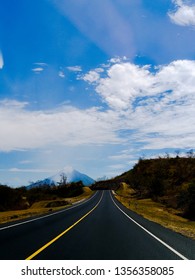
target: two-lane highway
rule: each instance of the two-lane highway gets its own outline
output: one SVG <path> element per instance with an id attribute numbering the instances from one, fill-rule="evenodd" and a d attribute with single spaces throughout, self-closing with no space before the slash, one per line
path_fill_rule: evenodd
<path id="1" fill-rule="evenodd" d="M 34 220 L 8 227 L 4 226 L 0 228 L 0 259 L 43 259 L 47 260 L 51 259 L 80 260 L 113 260 L 124 259 L 160 260 L 195 259 L 195 241 L 182 236 L 151 222 L 128 210 L 117 201 L 113 197 L 110 191 L 99 191 L 91 198 L 80 205 L 76 205 L 59 213 L 48 215 L 47 217 Z"/>
<path id="2" fill-rule="evenodd" d="M 67 209 L 54 213 L 52 213 L 42 217 L 14 223 L 15 224 L 2 225 L 0 228 L 0 259 L 25 259 L 32 253 L 36 251 L 61 233 L 70 227 L 93 208 L 96 206 L 99 201 L 101 196 L 101 192 L 97 192 L 93 197 L 83 203 L 75 205 Z"/>

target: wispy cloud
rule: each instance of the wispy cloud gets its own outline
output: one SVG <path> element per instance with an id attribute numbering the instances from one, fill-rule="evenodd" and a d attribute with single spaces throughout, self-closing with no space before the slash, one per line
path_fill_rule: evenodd
<path id="1" fill-rule="evenodd" d="M 25 172 L 28 173 L 43 173 L 50 172 L 54 172 L 54 170 L 52 169 L 25 169 L 14 167 L 6 169 L 0 169 L 0 172 L 5 172 L 6 170 L 6 172 L 21 173 Z M 56 171 L 57 173 L 57 170 Z"/>
<path id="2" fill-rule="evenodd" d="M 38 74 L 44 70 L 44 68 L 40 67 L 35 67 L 37 68 L 33 68 L 32 71 Z"/>
<path id="3" fill-rule="evenodd" d="M 2 52 L 1 51 L 0 49 L 0 69 L 2 69 L 4 65 L 4 61 Z"/>
<path id="4" fill-rule="evenodd" d="M 58 77 L 65 78 L 65 75 L 63 71 L 59 71 L 58 75 L 60 76 Z"/>
<path id="5" fill-rule="evenodd" d="M 5 99 L 1 100 L 0 101 L 0 107 L 2 110 L 3 113 L 3 110 L 10 110 L 8 111 L 15 110 L 20 110 L 27 106 L 28 104 L 28 102 L 23 102 L 15 100 Z"/>
<path id="6" fill-rule="evenodd" d="M 37 62 L 33 64 L 36 65 L 44 67 L 49 65 L 48 64 L 44 62 Z"/>
<path id="7" fill-rule="evenodd" d="M 173 2 L 176 6 L 176 10 L 174 11 L 169 12 L 168 14 L 172 22 L 178 25 L 185 26 L 195 26 L 195 5 L 189 5 L 184 3 L 184 1 L 180 0 L 173 0 Z"/>
<path id="8" fill-rule="evenodd" d="M 32 68 L 32 71 L 37 74 L 40 74 L 43 70 L 44 72 L 45 68 L 49 65 L 47 63 L 41 62 L 37 62 L 32 64 L 36 66 Z"/>
<path id="9" fill-rule="evenodd" d="M 100 77 L 99 71 L 95 70 L 92 70 L 90 71 L 82 77 L 83 80 L 91 83 L 98 81 Z"/>
<path id="10" fill-rule="evenodd" d="M 103 1 L 79 1 L 75 0 L 69 1 L 63 1 L 51 0 L 55 4 L 62 14 L 69 18 L 78 29 L 89 39 L 105 52 L 111 55 L 120 55 L 124 54 L 124 53 L 130 57 L 134 56 L 134 46 L 132 32 L 131 27 L 129 23 L 124 16 L 119 10 L 115 4 L 111 0 Z"/>
<path id="11" fill-rule="evenodd" d="M 82 70 L 81 66 L 69 66 L 66 68 L 70 71 L 75 72 L 81 72 Z"/>
<path id="12" fill-rule="evenodd" d="M 0 150 L 5 151 L 46 147 L 50 145 L 60 145 L 71 146 L 89 144 L 118 143 L 122 141 L 115 135 L 115 130 L 118 126 L 118 116 L 111 111 L 105 112 L 100 111 L 98 108 L 93 108 L 86 110 L 82 110 L 69 106 L 63 106 L 57 110 L 48 112 L 40 111 L 29 111 L 25 108 L 25 104 L 14 100 L 10 101 L 2 101 L 0 104 L 0 128 L 1 132 L 0 145 Z M 115 120 L 115 124 L 111 123 Z"/>

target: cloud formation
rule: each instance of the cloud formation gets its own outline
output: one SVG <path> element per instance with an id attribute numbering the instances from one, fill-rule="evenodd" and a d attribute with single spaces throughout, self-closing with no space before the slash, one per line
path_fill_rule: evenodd
<path id="1" fill-rule="evenodd" d="M 101 96 L 102 100 L 115 112 L 121 115 L 123 119 L 123 129 L 129 129 L 131 132 L 129 138 L 130 141 L 141 143 L 142 148 L 153 149 L 157 149 L 194 146 L 195 135 L 194 131 L 195 125 L 194 117 L 195 113 L 195 61 L 187 60 L 178 60 L 166 65 L 160 66 L 155 69 L 151 69 L 148 65 L 144 66 L 140 66 L 127 62 L 116 63 L 108 68 L 106 76 L 105 73 L 96 80 L 94 85 L 97 93 Z M 89 82 L 93 82 L 88 79 L 90 71 L 83 79 Z"/>
<path id="2" fill-rule="evenodd" d="M 98 81 L 100 77 L 99 72 L 95 70 L 92 70 L 90 71 L 85 75 L 82 77 L 84 81 L 91 83 Z"/>
<path id="3" fill-rule="evenodd" d="M 104 67 L 92 69 L 87 73 L 82 76 L 78 74 L 80 79 L 91 85 L 99 96 L 102 102 L 102 107 L 93 107 L 82 110 L 67 104 L 51 111 L 28 110 L 27 103 L 14 100 L 1 100 L 0 105 L 0 129 L 1 133 L 0 144 L 0 151 L 22 150 L 54 146 L 68 146 L 118 144 L 128 144 L 132 146 L 137 145 L 140 151 L 145 149 L 188 148 L 193 148 L 195 141 L 195 61 L 191 60 L 178 60 L 166 65 L 159 66 L 153 69 L 149 65 L 141 66 L 136 65 L 127 61 L 118 60 L 114 63 L 109 63 Z"/>
<path id="4" fill-rule="evenodd" d="M 65 75 L 63 71 L 61 69 L 58 73 L 59 77 L 64 78 L 65 78 Z"/>
<path id="5" fill-rule="evenodd" d="M 0 129 L 1 133 L 0 144 L 0 150 L 2 151 L 21 150 L 44 147 L 51 145 L 63 145 L 70 146 L 90 144 L 116 143 L 120 141 L 114 133 L 114 129 L 117 129 L 118 122 L 117 117 L 113 112 L 102 112 L 97 109 L 99 108 L 93 108 L 86 110 L 80 110 L 76 108 L 68 106 L 61 107 L 56 111 L 44 112 L 46 111 L 28 111 L 26 108 L 26 103 L 19 102 L 14 100 L 5 100 L 0 103 Z M 113 126 L 112 122 L 115 118 L 117 124 Z"/>
<path id="6" fill-rule="evenodd" d="M 75 72 L 81 72 L 82 70 L 81 66 L 69 66 L 66 68 L 70 71 Z"/>
<path id="7" fill-rule="evenodd" d="M 168 13 L 169 16 L 172 22 L 178 25 L 185 26 L 195 26 L 195 5 L 191 5 L 183 4 L 185 3 L 181 0 L 174 0 L 173 2 L 176 6 L 176 10 L 172 12 Z"/>
<path id="8" fill-rule="evenodd" d="M 35 67 L 37 68 L 33 68 L 32 71 L 36 73 L 39 73 L 43 71 L 45 69 L 41 67 Z"/>
<path id="9" fill-rule="evenodd" d="M 32 68 L 32 71 L 37 74 L 41 74 L 40 73 L 45 70 L 45 68 L 49 65 L 47 63 L 41 62 L 37 62 L 33 64 L 36 66 Z"/>

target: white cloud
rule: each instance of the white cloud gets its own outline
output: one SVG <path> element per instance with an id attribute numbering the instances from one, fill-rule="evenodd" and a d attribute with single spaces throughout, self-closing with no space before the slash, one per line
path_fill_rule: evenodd
<path id="1" fill-rule="evenodd" d="M 82 77 L 83 80 L 88 82 L 93 83 L 99 80 L 100 76 L 99 72 L 101 71 L 98 70 L 92 70 L 90 71 Z"/>
<path id="2" fill-rule="evenodd" d="M 64 72 L 63 71 L 59 71 L 58 75 L 60 76 L 58 77 L 64 78 L 65 76 Z"/>
<path id="3" fill-rule="evenodd" d="M 32 64 L 36 66 L 31 69 L 34 73 L 39 74 L 45 70 L 48 66 L 48 64 L 44 62 L 36 62 Z"/>
<path id="4" fill-rule="evenodd" d="M 54 172 L 54 170 L 52 169 L 33 169 L 35 168 L 27 169 L 23 169 L 15 167 L 11 168 L 5 169 L 0 169 L 1 172 L 10 172 L 21 173 L 19 172 L 23 173 L 24 172 L 29 173 L 33 172 L 31 173 L 43 173 L 50 172 Z M 57 170 L 56 171 L 57 173 Z"/>
<path id="5" fill-rule="evenodd" d="M 34 63 L 36 65 L 44 67 L 49 65 L 48 64 L 44 62 L 38 62 Z"/>
<path id="6" fill-rule="evenodd" d="M 123 58 L 119 57 L 114 57 L 109 60 L 110 62 L 111 63 L 115 63 L 113 64 L 117 63 L 120 63 L 127 60 L 127 57 L 125 56 L 121 57 Z"/>
<path id="7" fill-rule="evenodd" d="M 68 106 L 65 106 L 55 111 L 48 112 L 40 111 L 28 111 L 25 107 L 25 103 L 21 103 L 13 100 L 9 102 L 7 100 L 0 103 L 0 129 L 1 133 L 0 142 L 0 150 L 5 151 L 29 149 L 33 148 L 46 147 L 50 145 L 59 145 L 74 146 L 88 144 L 118 143 L 121 141 L 114 132 L 117 128 L 118 124 L 118 116 L 113 113 L 112 111 L 104 112 L 99 111 L 98 108 L 93 108 L 86 110 L 80 110 L 76 108 Z M 111 123 L 116 119 L 116 124 Z"/>
<path id="8" fill-rule="evenodd" d="M 2 100 L 0 100 L 0 108 L 8 110 L 19 110 L 27 106 L 28 104 L 28 102 L 21 102 L 16 100 L 4 99 Z"/>
<path id="9" fill-rule="evenodd" d="M 104 72 L 104 69 L 100 67 L 96 68 L 95 67 L 95 71 L 98 73 L 100 73 Z"/>
<path id="10" fill-rule="evenodd" d="M 118 113 L 123 121 L 121 124 L 121 129 L 129 129 L 129 134 L 123 137 L 133 143 L 140 143 L 140 149 L 157 149 L 181 147 L 194 147 L 195 137 L 195 122 L 194 118 L 195 114 L 195 61 L 185 60 L 178 60 L 166 65 L 157 67 L 155 71 L 148 66 L 141 67 L 128 62 L 111 65 L 105 76 L 105 73 L 96 80 L 95 89 L 102 99 L 113 111 Z M 94 82 L 87 78 L 90 72 L 85 77 L 84 81 Z"/>
<path id="11" fill-rule="evenodd" d="M 153 76 L 146 67 L 140 67 L 130 63 L 119 63 L 111 66 L 107 73 L 107 78 L 100 79 L 100 81 L 96 89 L 97 91 L 105 100 L 112 108 L 119 109 L 124 109 L 129 108 L 132 101 L 135 97 L 139 96 L 152 95 L 153 93 L 152 85 L 153 85 L 155 81 Z"/>
<path id="12" fill-rule="evenodd" d="M 195 26 L 195 5 L 191 5 L 191 6 L 186 4 L 181 0 L 175 0 L 173 1 L 176 5 L 176 11 L 173 11 L 169 13 L 168 14 L 172 22 L 178 25 L 185 26 Z"/>
<path id="13" fill-rule="evenodd" d="M 81 72 L 82 70 L 81 66 L 70 66 L 66 68 L 69 69 L 67 70 L 74 72 Z"/>
<path id="14" fill-rule="evenodd" d="M 167 105 L 173 101 L 177 101 L 178 98 L 181 101 L 194 94 L 195 80 L 195 61 L 185 60 L 177 60 L 168 65 L 156 67 L 156 72 L 151 71 L 148 65 L 141 67 L 131 63 L 116 63 L 107 70 L 107 75 L 103 77 L 98 73 L 92 70 L 83 76 L 83 80 L 92 83 L 96 80 L 96 90 L 97 92 L 111 108 L 123 110 L 132 108 L 133 103 L 136 101 L 138 106 L 147 105 L 147 102 L 153 103 L 157 106 L 161 104 Z M 161 98 L 161 101 L 155 99 Z"/>
<path id="15" fill-rule="evenodd" d="M 107 71 L 107 77 L 101 78 L 100 74 L 93 70 L 89 71 L 89 72 L 81 78 L 90 83 L 97 82 L 96 91 L 110 107 L 116 110 L 121 110 L 130 108 L 133 100 L 138 97 L 143 97 L 153 95 L 157 93 L 162 91 L 162 87 L 157 84 L 156 77 L 149 70 L 149 66 L 140 67 L 134 64 L 128 62 L 124 63 L 120 62 L 110 66 Z M 121 60 L 116 60 L 117 62 Z"/>
<path id="16" fill-rule="evenodd" d="M 35 67 L 37 68 L 33 68 L 32 71 L 38 74 L 44 70 L 44 68 L 40 67 Z"/>
<path id="17" fill-rule="evenodd" d="M 0 69 L 2 69 L 4 65 L 4 61 L 2 52 L 0 50 Z"/>
<path id="18" fill-rule="evenodd" d="M 85 110 L 72 107 L 66 104 L 55 110 L 49 112 L 43 111 L 28 111 L 27 103 L 8 99 L 0 101 L 0 129 L 1 133 L 0 142 L 0 151 L 21 150 L 39 148 L 50 149 L 51 146 L 65 146 L 72 147 L 81 145 L 128 144 L 134 148 L 136 143 L 136 148 L 140 150 L 147 149 L 181 148 L 190 147 L 194 148 L 195 136 L 195 61 L 185 60 L 177 60 L 167 65 L 159 66 L 155 71 L 148 66 L 138 66 L 128 62 L 121 62 L 113 64 L 106 68 L 105 71 L 92 70 L 82 77 L 85 82 L 93 84 L 97 94 L 101 97 L 102 102 L 106 103 L 107 109 L 93 107 Z M 128 155 L 131 155 L 130 159 L 132 159 L 133 153 L 124 153 L 115 155 L 113 159 L 128 160 Z"/>

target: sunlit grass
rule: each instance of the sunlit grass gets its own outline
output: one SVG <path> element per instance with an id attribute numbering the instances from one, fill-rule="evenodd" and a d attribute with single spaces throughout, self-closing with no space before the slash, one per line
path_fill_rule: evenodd
<path id="1" fill-rule="evenodd" d="M 168 208 L 164 205 L 160 203 L 152 201 L 151 199 L 137 199 L 134 195 L 134 190 L 130 188 L 125 184 L 123 183 L 120 188 L 116 192 L 116 197 L 123 205 L 141 215 L 149 220 L 153 221 L 162 225 L 163 226 L 173 230 L 186 236 L 195 239 L 195 222 L 184 218 L 179 216 L 179 212 L 172 208 Z"/>
<path id="2" fill-rule="evenodd" d="M 76 197 L 68 198 L 64 199 L 48 200 L 39 201 L 34 203 L 30 208 L 23 210 L 18 210 L 10 211 L 0 212 L 0 224 L 13 221 L 20 220 L 25 218 L 32 217 L 39 215 L 46 214 L 50 212 L 60 210 L 65 208 L 73 204 L 88 198 L 89 197 L 93 194 L 93 191 L 88 187 L 84 187 L 83 189 L 84 193 Z M 53 202 L 56 206 L 48 207 L 49 202 L 50 203 Z M 61 204 L 64 202 L 68 204 L 61 206 L 57 206 Z"/>

